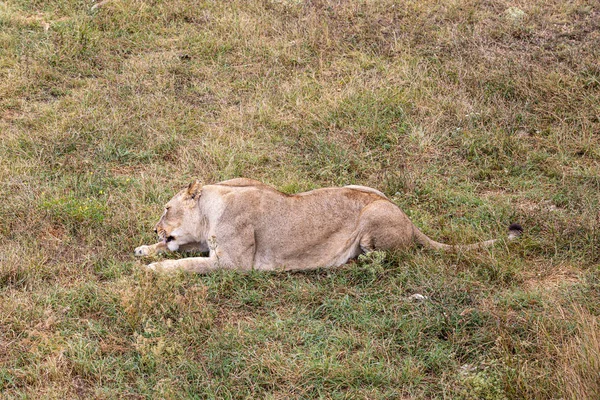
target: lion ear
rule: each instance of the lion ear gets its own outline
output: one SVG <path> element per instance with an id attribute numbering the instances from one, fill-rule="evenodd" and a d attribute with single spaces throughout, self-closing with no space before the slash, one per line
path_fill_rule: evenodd
<path id="1" fill-rule="evenodd" d="M 202 186 L 199 180 L 196 180 L 196 181 L 189 184 L 187 190 L 188 195 L 193 199 L 194 199 L 200 196 L 202 188 Z"/>

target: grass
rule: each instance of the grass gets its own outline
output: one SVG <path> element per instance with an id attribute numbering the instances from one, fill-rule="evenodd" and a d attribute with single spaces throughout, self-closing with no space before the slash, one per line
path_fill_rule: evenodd
<path id="1" fill-rule="evenodd" d="M 0 1 L 0 391 L 3 398 L 340 398 L 592 399 L 600 397 L 599 317 L 600 313 L 600 102 L 599 35 L 600 10 L 594 1 L 399 2 L 388 0 L 346 2 L 281 0 L 216 2 L 193 0 L 154 1 L 112 0 L 93 10 L 89 1 Z M 136 246 L 153 241 L 152 227 L 165 201 L 193 179 L 212 182 L 238 176 L 253 177 L 289 193 L 332 185 L 363 184 L 385 191 L 430 237 L 450 243 L 465 243 L 504 235 L 508 222 L 521 222 L 527 231 L 520 241 L 476 253 L 444 254 L 416 248 L 401 254 L 371 254 L 341 268 L 303 273 L 217 273 L 206 276 L 159 276 L 143 272 L 131 253 Z M 429 298 L 421 303 L 409 300 L 416 292 Z"/>

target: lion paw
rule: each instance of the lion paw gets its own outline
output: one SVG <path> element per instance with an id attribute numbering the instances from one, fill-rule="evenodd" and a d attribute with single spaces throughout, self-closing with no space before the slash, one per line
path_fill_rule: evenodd
<path id="1" fill-rule="evenodd" d="M 138 247 L 134 250 L 134 255 L 138 257 L 149 256 L 153 254 L 154 254 L 153 248 L 147 245 L 143 245 Z"/>
<path id="2" fill-rule="evenodd" d="M 152 263 L 144 266 L 146 270 L 152 271 L 156 271 L 157 265 L 159 263 Z"/>
<path id="3" fill-rule="evenodd" d="M 165 261 L 156 262 L 146 265 L 145 268 L 150 271 L 163 272 L 168 272 L 176 270 L 177 264 L 176 260 L 163 260 Z"/>

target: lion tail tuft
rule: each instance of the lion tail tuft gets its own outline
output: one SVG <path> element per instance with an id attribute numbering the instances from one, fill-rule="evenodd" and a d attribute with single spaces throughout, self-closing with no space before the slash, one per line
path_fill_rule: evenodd
<path id="1" fill-rule="evenodd" d="M 509 231 L 508 238 L 509 240 L 513 240 L 518 238 L 523 233 L 523 229 L 521 225 L 517 223 L 513 223 L 509 225 L 508 230 Z"/>

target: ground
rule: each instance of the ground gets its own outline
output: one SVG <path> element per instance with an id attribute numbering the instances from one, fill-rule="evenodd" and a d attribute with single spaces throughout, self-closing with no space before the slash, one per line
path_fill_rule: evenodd
<path id="1" fill-rule="evenodd" d="M 343 398 L 592 399 L 600 397 L 600 9 L 596 1 L 485 1 L 297 0 L 171 1 L 109 0 L 92 9 L 91 1 L 7 0 L 0 3 L 0 391 L 3 398 Z M 239 176 L 261 180 L 289 193 L 333 185 L 362 184 L 384 191 L 424 232 L 440 242 L 465 243 L 505 236 L 508 223 L 520 222 L 526 231 L 520 241 L 469 253 L 447 254 L 416 248 L 400 254 L 375 253 L 340 268 L 302 273 L 217 273 L 207 276 L 159 276 L 143 270 L 132 249 L 155 238 L 152 230 L 165 201 L 195 178 L 207 183 Z"/>

